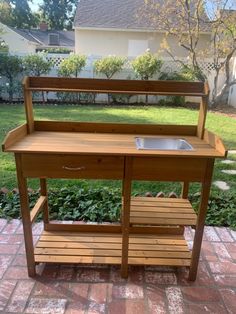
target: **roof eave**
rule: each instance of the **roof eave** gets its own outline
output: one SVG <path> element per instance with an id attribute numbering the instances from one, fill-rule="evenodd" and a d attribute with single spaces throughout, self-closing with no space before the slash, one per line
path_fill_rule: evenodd
<path id="1" fill-rule="evenodd" d="M 147 32 L 154 33 L 152 32 L 161 33 L 166 33 L 166 31 L 162 30 L 153 29 L 135 28 L 115 28 L 109 27 L 111 28 L 105 27 L 96 27 L 78 26 L 74 26 L 74 29 L 81 30 L 86 30 L 103 31 L 114 31 L 131 32 Z M 202 31 L 201 34 L 206 34 L 210 35 L 212 33 L 209 31 Z"/>

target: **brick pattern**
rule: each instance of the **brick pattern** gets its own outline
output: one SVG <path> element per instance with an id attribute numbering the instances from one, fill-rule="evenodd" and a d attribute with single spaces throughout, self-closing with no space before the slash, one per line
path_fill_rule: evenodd
<path id="1" fill-rule="evenodd" d="M 21 222 L 15 219 L 9 223 L 0 218 L 0 313 L 57 314 L 97 314 L 101 313 L 112 314 L 141 314 L 145 313 L 160 314 L 192 314 L 211 313 L 218 314 L 236 313 L 236 232 L 226 228 L 206 227 L 199 266 L 197 280 L 193 282 L 188 282 L 188 269 L 184 267 L 179 268 L 163 266 L 130 267 L 129 277 L 127 280 L 120 277 L 120 267 L 103 265 L 60 265 L 54 264 L 38 265 L 37 275 L 34 279 L 28 278 Z M 36 223 L 33 229 L 35 241 L 42 231 L 42 223 Z M 185 233 L 187 240 L 191 245 L 194 235 L 194 230 L 186 228 Z"/>

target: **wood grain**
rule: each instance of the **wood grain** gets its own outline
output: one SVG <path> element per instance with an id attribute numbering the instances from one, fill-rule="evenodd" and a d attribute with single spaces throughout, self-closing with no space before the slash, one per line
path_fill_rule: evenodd
<path id="1" fill-rule="evenodd" d="M 162 81 L 156 81 L 150 80 L 146 81 L 136 80 L 120 80 L 114 79 L 110 80 L 102 79 L 70 78 L 41 77 L 28 77 L 29 83 L 27 87 L 28 90 L 35 91 L 41 90 L 48 91 L 79 91 L 99 93 L 105 93 L 109 92 L 116 93 L 139 94 L 175 95 L 198 96 L 204 96 L 205 94 L 204 83 L 200 82 Z"/>

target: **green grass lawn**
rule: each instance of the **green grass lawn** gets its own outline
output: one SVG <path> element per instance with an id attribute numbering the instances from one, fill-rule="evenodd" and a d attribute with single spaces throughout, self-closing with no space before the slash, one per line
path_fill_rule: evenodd
<path id="1" fill-rule="evenodd" d="M 197 124 L 198 110 L 179 108 L 151 107 L 127 107 L 119 106 L 115 107 L 101 106 L 55 106 L 51 105 L 45 106 L 35 106 L 35 119 L 46 120 L 65 120 L 107 122 L 138 123 L 181 124 Z M 236 120 L 225 116 L 209 112 L 207 118 L 207 128 L 220 136 L 223 140 L 228 149 L 236 149 Z M 8 131 L 21 124 L 25 123 L 25 117 L 23 105 L 0 105 L 0 142 L 2 142 Z M 17 186 L 14 159 L 12 154 L 0 152 L 0 187 L 4 186 L 11 189 Z M 153 182 L 135 182 L 133 186 L 135 193 L 142 193 L 148 191 L 157 192 L 161 190 L 165 192 L 174 191 L 180 193 L 180 184 L 174 183 L 170 183 L 166 184 Z M 76 184 L 79 186 L 98 186 L 102 185 L 111 186 L 119 186 L 121 182 L 107 181 L 103 182 L 99 181 L 75 180 L 50 180 L 50 187 L 57 188 L 67 185 L 68 186 Z M 236 191 L 236 175 L 228 175 L 221 172 L 222 169 L 236 169 L 236 164 L 230 165 L 221 164 L 217 159 L 214 174 L 214 180 L 221 180 L 225 181 L 230 185 L 231 189 L 229 193 L 234 190 Z M 30 180 L 29 185 L 34 189 L 38 188 L 38 180 Z M 199 186 L 194 183 L 191 187 L 191 192 L 195 192 Z M 212 191 L 218 193 L 219 189 L 213 186 Z M 230 156 L 230 158 L 236 160 L 236 156 Z"/>

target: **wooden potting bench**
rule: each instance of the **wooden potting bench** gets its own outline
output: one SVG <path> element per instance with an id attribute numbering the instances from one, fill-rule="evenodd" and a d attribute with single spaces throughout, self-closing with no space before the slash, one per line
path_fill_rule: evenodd
<path id="1" fill-rule="evenodd" d="M 186 266 L 190 268 L 189 279 L 195 281 L 197 270 L 213 170 L 214 159 L 226 157 L 226 150 L 220 138 L 205 129 L 205 124 L 209 91 L 207 84 L 195 82 L 112 80 L 33 77 L 26 77 L 24 81 L 24 92 L 27 123 L 9 132 L 3 144 L 3 151 L 15 154 L 18 181 L 28 269 L 29 276 L 34 276 L 36 263 L 100 263 L 121 265 L 121 276 L 128 277 L 128 265 L 159 265 Z M 195 96 L 199 97 L 200 105 L 198 125 L 169 125 L 135 124 L 47 121 L 34 121 L 32 95 L 33 91 L 62 92 L 118 93 L 134 94 Z M 47 178 L 120 179 L 123 186 L 122 193 L 123 199 L 121 223 L 113 225 L 92 224 L 72 225 L 58 224 L 49 221 L 47 189 Z M 131 185 L 133 180 L 183 182 L 182 197 L 175 199 L 165 198 L 131 197 Z M 137 150 L 134 138 L 138 136 L 161 138 L 182 138 L 192 145 L 193 149 L 188 151 L 172 150 Z M 30 212 L 27 189 L 27 178 L 40 178 L 41 195 Z M 201 182 L 201 198 L 198 214 L 195 213 L 188 199 L 189 182 Z M 34 248 L 32 233 L 32 225 L 40 211 L 43 211 L 44 231 Z M 192 249 L 190 251 L 183 235 L 184 226 L 192 226 L 196 229 Z"/>

